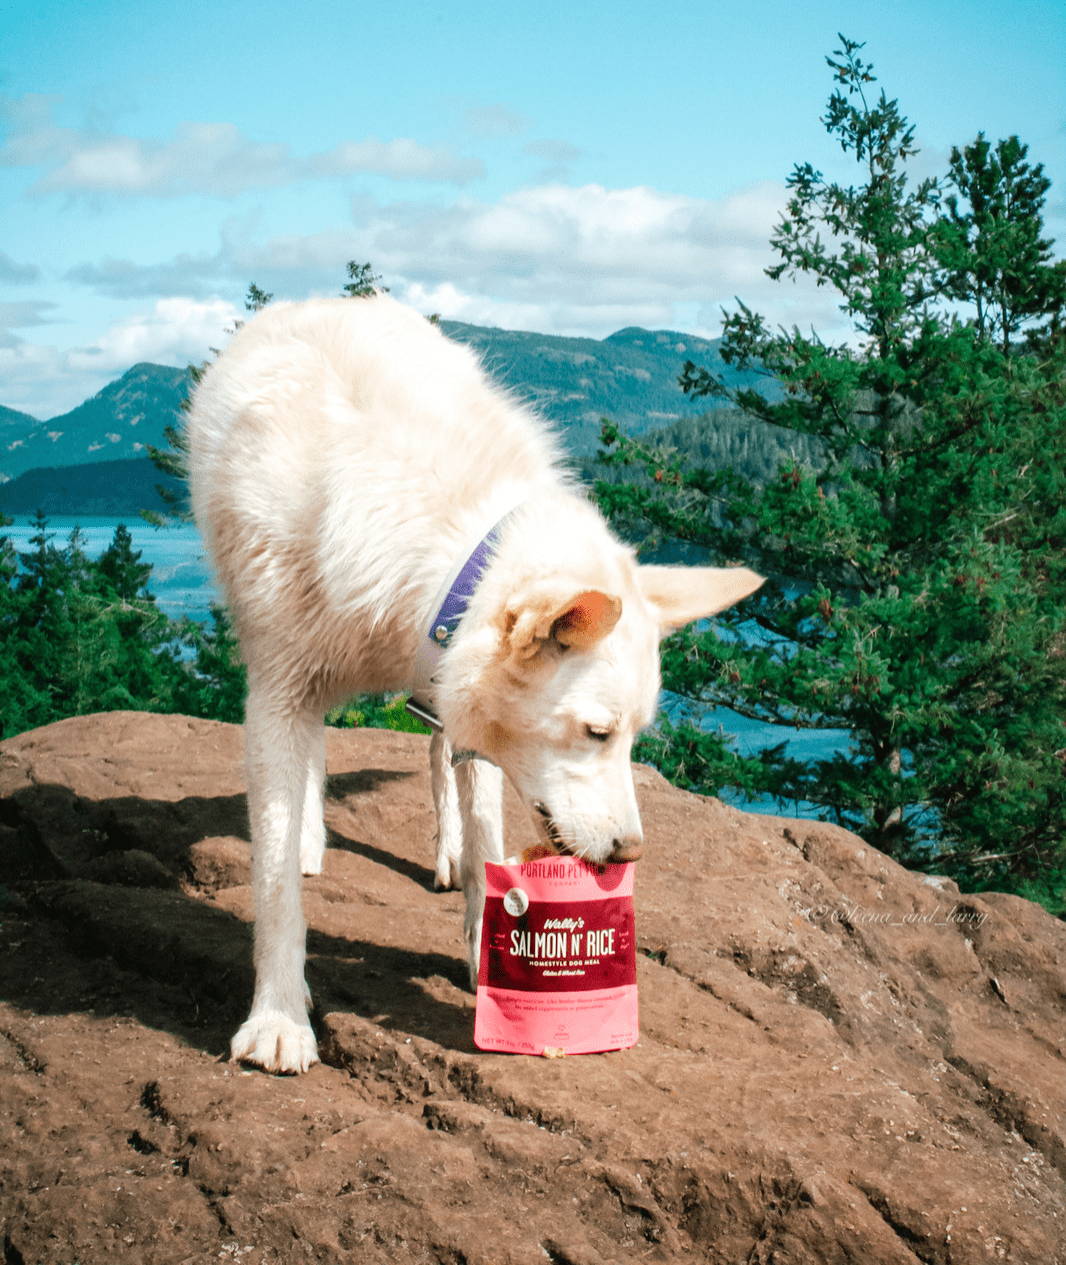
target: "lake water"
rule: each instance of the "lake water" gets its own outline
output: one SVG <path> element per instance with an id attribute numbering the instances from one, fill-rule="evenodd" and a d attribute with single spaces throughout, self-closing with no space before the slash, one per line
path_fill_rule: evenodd
<path id="1" fill-rule="evenodd" d="M 134 548 L 142 551 L 142 561 L 152 564 L 151 588 L 161 609 L 175 619 L 185 616 L 200 621 L 208 620 L 211 603 L 219 600 L 199 533 L 191 522 L 157 529 L 136 518 L 55 517 L 47 523 L 55 546 L 62 546 L 75 526 L 80 527 L 84 538 L 83 550 L 91 557 L 99 556 L 110 542 L 117 524 L 122 520 L 133 536 Z M 701 727 L 712 732 L 720 729 L 734 737 L 738 751 L 751 756 L 766 747 L 785 741 L 789 756 L 804 761 L 828 758 L 848 747 L 847 730 L 802 730 L 762 724 L 723 708 L 707 710 L 701 718 Z M 746 800 L 723 793 L 722 799 L 751 811 L 810 817 L 816 816 L 816 806 L 799 802 L 780 803 L 772 799 Z M 29 517 L 18 516 L 12 525 L 2 530 L 21 552 L 28 551 L 33 529 Z M 676 716 L 680 700 L 663 697 L 666 710 Z"/>

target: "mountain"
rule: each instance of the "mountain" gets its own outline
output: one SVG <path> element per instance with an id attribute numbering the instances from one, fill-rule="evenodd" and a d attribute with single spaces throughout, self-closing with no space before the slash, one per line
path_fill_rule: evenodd
<path id="1" fill-rule="evenodd" d="M 149 445 L 165 446 L 164 429 L 181 421 L 181 404 L 190 389 L 191 378 L 187 370 L 141 362 L 75 409 L 44 422 L 5 409 L 5 414 L 26 419 L 20 424 L 16 419 L 5 423 L 0 417 L 0 477 L 11 479 L 32 468 L 79 465 L 85 463 L 144 456 Z"/>
<path id="2" fill-rule="evenodd" d="M 677 381 L 684 362 L 690 359 L 723 375 L 732 385 L 753 385 L 760 377 L 753 371 L 739 371 L 723 364 L 719 352 L 719 341 L 673 331 L 650 331 L 637 327 L 626 327 L 602 340 L 502 330 L 442 320 L 441 327 L 451 337 L 476 349 L 493 377 L 560 427 L 569 451 L 576 456 L 591 456 L 598 447 L 601 418 L 607 417 L 636 435 L 703 412 L 707 405 L 697 406 L 682 394 Z"/>
<path id="3" fill-rule="evenodd" d="M 731 385 L 752 384 L 760 377 L 753 371 L 740 372 L 721 363 L 718 342 L 675 331 L 650 331 L 635 327 L 624 328 L 602 340 L 513 331 L 446 321 L 440 323 L 446 335 L 475 349 L 494 379 L 553 422 L 573 456 L 589 458 L 597 451 L 601 418 L 607 417 L 637 435 L 697 416 L 702 409 L 682 395 L 676 381 L 687 358 L 719 372 Z M 0 409 L 0 484 L 17 481 L 0 495 L 0 508 L 23 512 L 28 499 L 54 513 L 125 513 L 131 509 L 129 497 L 143 491 L 156 504 L 154 485 L 160 479 L 146 457 L 148 446 L 166 447 L 165 428 L 181 424 L 181 405 L 192 385 L 189 370 L 140 362 L 90 399 L 65 414 L 43 421 L 11 409 Z M 87 467 L 104 463 L 116 466 L 114 482 Z M 74 479 L 67 471 L 73 466 L 85 471 Z"/>
<path id="4" fill-rule="evenodd" d="M 7 477 L 12 477 L 6 471 L 8 455 L 25 443 L 26 437 L 41 425 L 38 419 L 27 413 L 0 405 L 0 484 Z"/>
<path id="5" fill-rule="evenodd" d="M 0 406 L 0 437 L 8 433 L 8 428 L 12 428 L 12 433 L 23 430 L 28 427 L 39 425 L 39 420 L 30 414 L 4 406 Z"/>
<path id="6" fill-rule="evenodd" d="M 156 490 L 158 484 L 164 484 L 179 492 L 183 486 L 180 481 L 160 473 L 149 459 L 142 457 L 55 467 L 33 468 L 0 485 L 0 513 L 30 515 L 40 508 L 50 517 L 74 513 L 95 516 L 137 515 L 142 510 L 166 511 L 167 506 Z"/>

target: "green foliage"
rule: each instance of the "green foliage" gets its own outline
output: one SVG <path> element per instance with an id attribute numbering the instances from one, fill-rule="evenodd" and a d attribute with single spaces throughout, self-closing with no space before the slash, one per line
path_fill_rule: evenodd
<path id="1" fill-rule="evenodd" d="M 152 526 L 164 526 L 177 521 L 191 521 L 192 513 L 189 507 L 186 487 L 188 474 L 188 447 L 184 432 L 173 426 L 166 426 L 164 434 L 169 447 L 164 449 L 153 445 L 147 447 L 148 455 L 158 471 L 166 476 L 170 482 L 155 484 L 155 492 L 167 507 L 165 511 L 141 510 L 141 517 Z M 194 388 L 202 376 L 203 366 L 188 365 L 188 370 Z M 187 408 L 187 399 L 181 407 Z M 172 480 L 179 481 L 176 487 Z"/>
<path id="2" fill-rule="evenodd" d="M 737 408 L 725 406 L 692 418 L 682 419 L 651 431 L 644 438 L 644 451 L 657 454 L 657 460 L 646 470 L 620 460 L 617 452 L 603 452 L 577 463 L 578 470 L 585 483 L 632 484 L 648 489 L 676 478 L 681 466 L 709 471 L 726 468 L 754 483 L 764 484 L 775 478 L 783 463 L 791 458 L 808 467 L 819 459 L 822 447 L 816 436 L 787 434 L 781 429 L 750 417 Z M 630 532 L 639 540 L 645 553 L 653 553 L 660 561 L 683 560 L 667 536 L 636 520 L 627 525 L 618 513 L 614 525 Z M 602 419 L 600 433 L 601 442 L 605 437 L 626 434 L 622 427 Z"/>
<path id="3" fill-rule="evenodd" d="M 273 300 L 274 294 L 265 292 L 253 282 L 248 287 L 245 298 L 245 309 L 251 312 L 258 312 L 268 305 Z"/>
<path id="4" fill-rule="evenodd" d="M 370 262 L 358 263 L 353 260 L 347 262 L 346 269 L 348 281 L 342 288 L 342 295 L 353 298 L 369 297 L 379 293 L 389 293 L 389 287 L 383 285 L 381 276 L 375 273 Z"/>
<path id="5" fill-rule="evenodd" d="M 772 237 L 775 280 L 806 273 L 834 292 L 855 333 L 849 342 L 831 346 L 812 332 L 772 329 L 744 304 L 725 316 L 722 361 L 775 378 L 779 392 L 731 384 L 720 372 L 686 363 L 680 383 L 689 396 L 716 398 L 776 432 L 789 452 L 771 477 L 714 463 L 692 464 L 660 445 L 636 442 L 608 423 L 606 460 L 640 471 L 637 481 L 596 485 L 602 506 L 635 540 L 649 535 L 722 562 L 742 561 L 771 578 L 759 593 L 706 628 L 686 629 L 664 644 L 664 684 L 681 697 L 782 727 L 848 729 L 852 749 L 830 760 L 797 762 L 781 744 L 756 758 L 742 757 L 717 737 L 680 723 L 652 742 L 657 763 L 694 790 L 728 788 L 807 802 L 906 862 L 950 873 L 964 884 L 1053 884 L 1066 868 L 1064 780 L 1064 455 L 1063 347 L 1049 332 L 1055 302 L 1040 248 L 983 272 L 981 231 L 955 232 L 965 213 L 958 200 L 943 215 L 936 181 L 907 181 L 915 130 L 883 92 L 871 99 L 872 67 L 858 56 L 861 45 L 841 37 L 824 125 L 858 167 L 854 186 L 829 181 L 809 163 L 794 168 L 787 208 Z M 954 305 L 977 274 L 998 305 L 996 318 L 962 320 Z M 1027 232 L 1011 239 L 1043 243 L 1038 213 L 1044 188 L 1029 185 Z M 1020 181 L 1024 146 L 1002 143 L 1002 181 Z M 1048 317 L 1039 348 L 1023 354 L 1008 338 Z"/>
<path id="6" fill-rule="evenodd" d="M 247 682 L 234 631 L 223 607 L 213 606 L 209 628 L 190 620 L 170 621 L 157 608 L 147 588 L 151 567 L 141 562 L 126 526 L 120 525 L 110 546 L 95 563 L 85 557 L 77 531 L 62 551 L 52 546 L 45 516 L 38 511 L 32 551 L 18 560 L 7 538 L 0 535 L 0 703 L 3 734 L 11 734 L 67 716 L 118 707 L 182 713 L 231 722 L 242 721 Z M 165 432 L 168 448 L 149 446 L 149 454 L 157 469 L 179 483 L 157 487 L 168 508 L 165 512 L 142 511 L 142 517 L 157 526 L 190 517 L 185 490 L 188 468 L 188 445 L 183 431 L 171 425 Z M 425 726 L 406 713 L 402 696 L 364 695 L 329 713 L 328 723 L 349 727 L 359 725 L 426 732 Z M 386 290 L 370 264 L 348 263 L 345 294 L 356 297 Z M 246 310 L 257 313 L 274 298 L 252 282 L 245 297 Z M 208 367 L 206 363 L 187 368 L 194 387 Z"/>
<path id="7" fill-rule="evenodd" d="M 406 711 L 407 696 L 402 694 L 363 694 L 329 711 L 325 718 L 328 725 L 340 728 L 381 728 L 416 733 L 428 734 L 430 730 L 425 724 Z"/>
<path id="8" fill-rule="evenodd" d="M 33 711 L 37 695 L 31 682 L 25 679 L 20 666 L 21 655 L 18 651 L 22 619 L 23 598 L 17 593 L 15 585 L 19 559 L 8 536 L 0 534 L 0 737 L 12 734 L 27 726 L 21 723 L 22 718 Z M 0 514 L 0 533 L 12 521 Z"/>
<path id="9" fill-rule="evenodd" d="M 935 226 L 934 246 L 943 270 L 942 285 L 949 296 L 973 306 L 976 329 L 1009 352 L 1012 341 L 1032 319 L 1060 317 L 1066 296 L 1066 271 L 1052 263 L 1052 241 L 1042 236 L 1042 213 L 1050 183 L 1040 163 L 1032 167 L 1026 160 L 1028 149 L 1015 135 L 992 146 L 981 132 L 969 147 L 952 149 L 948 184 L 952 191 L 945 199 L 946 213 Z"/>
<path id="10" fill-rule="evenodd" d="M 98 710 L 133 708 L 152 711 L 168 711 L 174 691 L 184 672 L 174 641 L 172 623 L 159 611 L 147 585 L 150 567 L 142 563 L 126 528 L 120 524 L 108 549 L 95 563 L 85 555 L 80 532 L 75 528 L 63 549 L 55 546 L 44 515 L 38 513 L 29 551 L 20 556 L 21 567 L 16 570 L 14 553 L 7 538 L 0 538 L 0 617 L 4 631 L 0 678 L 0 722 L 5 736 L 65 717 Z"/>
<path id="11" fill-rule="evenodd" d="M 185 646 L 192 651 L 192 662 L 175 692 L 173 710 L 185 714 L 234 723 L 242 722 L 247 688 L 246 670 L 240 658 L 237 640 L 224 607 L 212 604 L 210 628 L 191 620 L 183 620 L 178 627 L 178 635 Z"/>
<path id="12" fill-rule="evenodd" d="M 2 530 L 10 520 L 0 520 L 0 736 L 10 735 L 69 716 L 118 709 L 176 712 L 234 722 L 241 721 L 246 683 L 235 640 L 223 608 L 214 607 L 209 629 L 189 620 L 173 621 L 160 611 L 150 590 L 151 567 L 134 547 L 126 525 L 119 524 L 109 545 L 96 560 L 86 557 L 77 528 L 62 548 L 55 545 L 43 514 L 36 515 L 30 550 L 18 557 Z"/>
<path id="13" fill-rule="evenodd" d="M 27 471 L 0 485 L 0 512 L 18 516 L 29 515 L 40 507 L 49 516 L 121 517 L 140 518 L 143 507 L 155 504 L 162 509 L 155 487 L 157 480 L 151 461 L 142 456 L 108 461 L 89 462 L 77 467 L 40 467 Z M 173 481 L 169 485 L 182 500 L 186 490 L 183 482 Z"/>
<path id="14" fill-rule="evenodd" d="M 992 883 L 985 885 L 985 891 L 991 886 L 1012 892 L 1042 905 L 1052 914 L 1066 921 L 1066 865 L 1043 873 L 1035 878 L 1023 878 L 1008 870 L 997 876 Z M 982 889 L 963 886 L 964 891 Z"/>
<path id="15" fill-rule="evenodd" d="M 86 557 L 77 529 L 62 548 L 55 545 L 43 514 L 37 514 L 28 552 L 18 556 L 2 530 L 10 521 L 0 516 L 0 736 L 4 737 L 69 716 L 116 709 L 174 712 L 234 723 L 242 722 L 247 683 L 236 637 L 224 607 L 213 606 L 208 627 L 191 620 L 171 621 L 158 609 L 149 588 L 151 567 L 134 548 L 128 528 L 119 524 L 107 549 L 95 560 Z M 339 727 L 373 727 L 427 733 L 426 727 L 405 711 L 405 695 L 365 695 L 331 711 L 326 722 Z"/>

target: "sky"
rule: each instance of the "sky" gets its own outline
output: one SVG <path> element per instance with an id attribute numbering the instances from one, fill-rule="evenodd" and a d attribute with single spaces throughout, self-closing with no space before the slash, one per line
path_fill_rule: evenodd
<path id="1" fill-rule="evenodd" d="M 784 203 L 786 176 L 801 160 L 847 182 L 855 170 L 819 122 L 833 84 L 825 62 L 840 32 L 862 41 L 881 85 L 917 127 L 916 178 L 944 172 L 952 145 L 1018 134 L 1053 181 L 1045 216 L 1050 234 L 1066 245 L 1066 5 L 1053 0 L 906 0 L 719 3 L 715 0 L 615 0 L 597 5 L 541 0 L 376 3 L 304 1 L 0 0 L 0 403 L 46 418 L 72 408 L 141 359 L 181 365 L 225 344 L 250 281 L 284 299 L 339 292 L 347 260 L 370 261 L 400 300 L 459 321 L 597 338 L 630 324 L 718 337 L 722 310 L 738 297 L 773 321 L 842 333 L 841 319 L 827 291 L 766 278 L 770 234 Z"/>

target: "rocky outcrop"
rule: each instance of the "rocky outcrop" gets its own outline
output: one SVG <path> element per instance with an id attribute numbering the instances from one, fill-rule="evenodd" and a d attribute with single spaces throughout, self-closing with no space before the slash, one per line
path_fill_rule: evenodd
<path id="1" fill-rule="evenodd" d="M 325 1063 L 301 1079 L 274 1078 L 221 1061 L 250 998 L 249 867 L 239 728 L 178 717 L 117 713 L 70 720 L 0 743 L 0 1212 L 6 1261 L 122 1265 L 210 1261 L 464 1262 L 469 1265 L 597 1265 L 630 1261 L 886 1265 L 1066 1262 L 1066 1054 L 1063 1015 L 1066 928 L 1030 902 L 1004 895 L 961 896 L 950 882 L 911 874 L 845 831 L 805 821 L 751 816 L 672 788 L 648 768 L 636 771 L 648 843 L 636 877 L 642 1040 L 634 1050 L 554 1061 L 478 1053 L 472 1045 L 473 999 L 464 988 L 460 895 L 432 891 L 432 820 L 424 738 L 381 731 L 329 732 L 328 854 L 324 876 L 306 881 L 310 976 Z M 511 839 L 528 842 L 529 826 L 514 813 Z"/>

